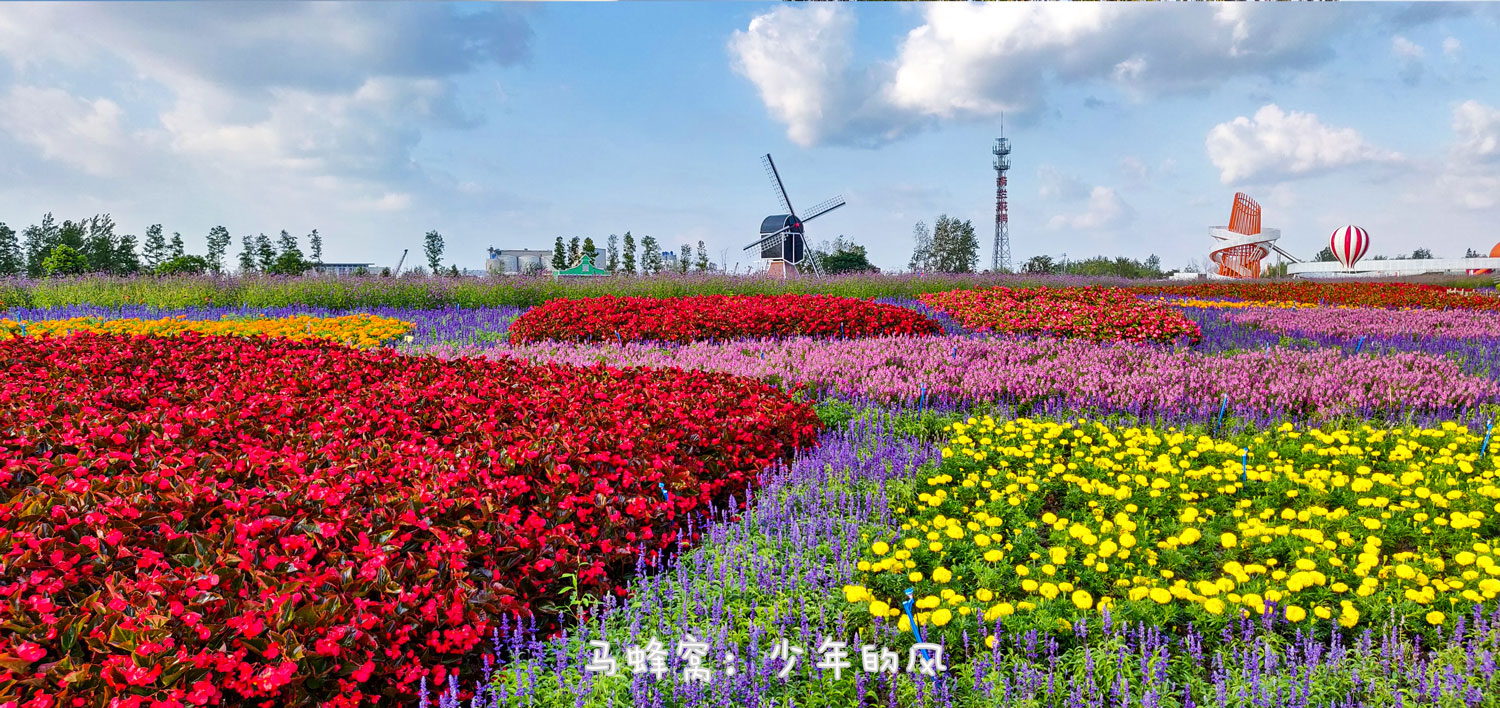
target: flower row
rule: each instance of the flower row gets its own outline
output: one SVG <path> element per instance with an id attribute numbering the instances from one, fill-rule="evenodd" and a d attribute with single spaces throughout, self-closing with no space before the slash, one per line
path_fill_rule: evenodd
<path id="1" fill-rule="evenodd" d="M 329 340 L 363 348 L 372 347 L 401 338 L 412 326 L 403 320 L 366 314 L 354 314 L 328 317 L 302 315 L 274 318 L 256 318 L 212 320 L 194 320 L 179 316 L 159 319 L 120 318 L 88 316 L 32 321 L 16 321 L 0 318 L 0 340 L 26 336 L 60 336 L 81 332 L 121 335 L 175 336 L 188 332 L 226 336 L 264 336 L 285 337 L 293 340 L 314 339 Z"/>
<path id="2" fill-rule="evenodd" d="M 1226 320 L 1249 327 L 1285 334 L 1308 334 L 1355 338 L 1368 336 L 1406 338 L 1448 337 L 1463 339 L 1500 338 L 1500 312 L 1464 310 L 1353 308 L 1304 307 L 1296 309 L 1266 308 L 1249 308 L 1229 311 L 1223 315 Z"/>
<path id="3" fill-rule="evenodd" d="M 802 338 L 778 341 L 699 343 L 677 346 L 541 343 L 484 350 L 439 348 L 433 352 L 440 356 L 476 353 L 536 361 L 718 371 L 786 384 L 802 385 L 842 398 L 885 404 L 964 405 L 983 402 L 1155 415 L 1170 414 L 1209 420 L 1226 406 L 1229 414 L 1283 420 L 1347 414 L 1390 416 L 1452 414 L 1500 399 L 1500 384 L 1464 372 L 1459 363 L 1445 357 L 1415 352 L 1351 356 L 1337 350 L 1305 350 L 1277 347 L 1221 355 L 1154 346 L 1102 345 L 1073 340 L 972 339 L 960 337 L 827 340 Z"/>
<path id="4" fill-rule="evenodd" d="M 1178 430 L 985 418 L 952 424 L 943 464 L 923 480 L 906 507 L 895 509 L 906 518 L 893 537 L 871 539 L 858 582 L 845 588 L 846 599 L 909 630 L 910 618 L 937 631 L 957 618 L 979 614 L 985 623 L 1057 629 L 1108 607 L 1115 618 L 1168 626 L 1190 623 L 1211 632 L 1231 618 L 1274 611 L 1292 623 L 1335 622 L 1349 628 L 1368 618 L 1404 618 L 1417 625 L 1440 625 L 1477 604 L 1492 604 L 1500 594 L 1500 461 L 1484 449 L 1485 436 L 1447 422 L 1439 428 L 1293 430 L 1291 425 L 1227 440 Z M 908 587 L 913 587 L 914 607 L 901 607 Z"/>
<path id="5" fill-rule="evenodd" d="M 1094 341 L 1157 342 L 1169 343 L 1184 339 L 1195 343 L 1201 336 L 1197 325 L 1174 309 L 1161 303 L 1143 300 L 1128 290 L 1109 288 L 1017 288 L 998 287 L 927 294 L 919 298 L 923 303 L 951 316 L 969 329 L 1016 334 L 1041 334 Z"/>
<path id="6" fill-rule="evenodd" d="M 77 335 L 59 339 L 22 338 L 0 342 L 6 373 L 0 386 L 0 529 L 0 696 L 44 696 L 55 705 L 146 698 L 171 704 L 246 703 L 357 705 L 408 695 L 431 663 L 457 667 L 503 614 L 557 617 L 574 596 L 625 592 L 616 582 L 641 559 L 686 539 L 684 525 L 708 507 L 744 490 L 763 469 L 814 443 L 819 424 L 812 410 L 765 385 L 719 374 L 588 368 L 473 359 L 452 361 L 352 349 L 332 342 L 206 337 L 190 332 L 171 338 Z"/>
<path id="7" fill-rule="evenodd" d="M 1190 298 L 1227 298 L 1256 302 L 1295 302 L 1326 305 L 1345 305 L 1363 307 L 1489 310 L 1500 310 L 1500 298 L 1485 295 L 1477 291 L 1454 290 L 1435 285 L 1381 282 L 1323 282 L 1296 281 L 1292 282 L 1224 282 L 1181 285 L 1155 285 L 1132 288 L 1137 293 Z"/>
<path id="8" fill-rule="evenodd" d="M 707 295 L 669 298 L 629 297 L 608 296 L 569 300 L 554 300 L 525 312 L 509 326 L 512 341 L 525 343 L 547 340 L 597 342 L 663 341 L 672 342 L 801 336 L 850 338 L 892 335 L 926 335 L 942 333 L 939 324 L 909 309 L 852 298 L 817 295 Z"/>

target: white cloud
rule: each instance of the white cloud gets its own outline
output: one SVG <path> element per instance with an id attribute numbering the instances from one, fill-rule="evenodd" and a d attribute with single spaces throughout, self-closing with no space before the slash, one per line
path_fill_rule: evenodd
<path id="1" fill-rule="evenodd" d="M 1053 165 L 1043 164 L 1038 167 L 1037 176 L 1040 183 L 1039 196 L 1045 199 L 1055 199 L 1063 201 L 1077 201 L 1088 195 L 1089 191 L 1086 185 L 1074 177 L 1066 174 Z"/>
<path id="2" fill-rule="evenodd" d="M 452 79 L 484 63 L 517 61 L 529 51 L 529 28 L 507 9 L 458 15 L 443 9 L 392 4 L 354 5 L 332 4 L 230 3 L 189 6 L 166 4 L 75 5 L 70 4 L 0 5 L 0 54 L 24 80 L 33 74 L 55 83 L 56 67 L 80 69 L 117 86 L 148 130 L 128 132 L 121 107 L 108 99 L 92 100 L 50 87 L 48 104 L 72 119 L 16 133 L 46 157 L 97 174 L 106 169 L 116 174 L 154 163 L 177 165 L 177 173 L 206 173 L 230 183 L 264 184 L 269 189 L 339 202 L 380 204 L 385 195 L 427 180 L 412 154 L 426 129 L 471 127 L 477 120 L 459 108 Z M 115 152 L 116 163 L 80 164 L 61 143 L 133 142 L 134 146 Z M 59 36 L 62 32 L 77 39 L 66 43 L 32 41 L 31 36 Z M 137 137 L 151 135 L 150 150 Z M 92 114 L 79 113 L 86 102 Z"/>
<path id="3" fill-rule="evenodd" d="M 831 7 L 781 7 L 753 18 L 747 31 L 736 32 L 729 45 L 737 69 L 756 86 L 772 115 L 787 126 L 789 138 L 805 146 L 824 141 L 853 143 L 886 141 L 931 121 L 989 119 L 1002 112 L 1024 114 L 1042 109 L 1050 83 L 1104 83 L 1136 98 L 1212 88 L 1235 76 L 1262 77 L 1307 70 L 1328 58 L 1327 33 L 1341 27 L 1330 14 L 1268 12 L 1259 8 L 1227 6 L 1208 11 L 1165 14 L 1160 8 L 1038 4 L 993 13 L 994 8 L 967 4 L 936 4 L 922 9 L 923 23 L 905 34 L 893 60 L 856 65 L 852 57 L 853 14 Z"/>
<path id="4" fill-rule="evenodd" d="M 1421 59 L 1424 55 L 1424 51 L 1422 47 L 1402 36 L 1399 35 L 1392 38 L 1392 50 L 1398 58 L 1407 59 Z"/>
<path id="5" fill-rule="evenodd" d="M 1328 170 L 1362 164 L 1400 160 L 1399 154 L 1372 147 L 1357 131 L 1348 128 L 1338 129 L 1325 125 L 1314 114 L 1284 111 L 1275 104 L 1267 104 L 1258 110 L 1253 118 L 1239 117 L 1211 128 L 1206 139 L 1206 150 L 1211 161 L 1220 171 L 1221 181 L 1226 184 L 1241 180 L 1285 178 L 1315 174 Z"/>
<path id="6" fill-rule="evenodd" d="M 1472 159 L 1487 160 L 1500 157 L 1500 110 L 1480 103 L 1474 100 L 1469 100 L 1458 105 L 1454 110 L 1452 128 L 1458 140 L 1456 148 L 1461 154 Z"/>
<path id="7" fill-rule="evenodd" d="M 60 89 L 17 84 L 0 97 L 0 130 L 22 143 L 33 146 L 46 158 L 64 163 L 87 174 L 100 177 L 124 177 L 135 141 L 142 138 L 130 134 L 124 124 L 122 107 L 106 97 L 90 100 L 76 97 Z"/>
<path id="8" fill-rule="evenodd" d="M 1456 58 L 1462 50 L 1462 42 L 1458 39 L 1452 36 L 1445 38 L 1442 44 L 1442 48 L 1445 55 Z"/>
<path id="9" fill-rule="evenodd" d="M 1456 205 L 1470 210 L 1480 210 L 1500 207 L 1500 116 L 1500 110 L 1474 100 L 1469 100 L 1454 106 L 1452 124 L 1455 140 L 1442 171 L 1435 182 L 1438 192 Z"/>
<path id="10" fill-rule="evenodd" d="M 1094 230 L 1124 226 L 1134 219 L 1135 213 L 1133 209 L 1122 201 L 1114 189 L 1102 186 L 1095 186 L 1090 192 L 1087 207 L 1083 212 L 1075 214 L 1061 214 L 1050 217 L 1046 228 L 1053 230 L 1069 229 L 1074 230 Z"/>
<path id="11" fill-rule="evenodd" d="M 807 9 L 783 7 L 754 18 L 746 31 L 735 31 L 729 42 L 734 68 L 758 88 L 762 101 L 776 119 L 788 125 L 788 138 L 803 147 L 818 142 L 829 129 L 835 127 L 839 117 L 834 109 L 840 100 L 844 78 L 852 56 L 849 43 L 854 23 L 853 15 L 835 6 L 818 6 Z"/>

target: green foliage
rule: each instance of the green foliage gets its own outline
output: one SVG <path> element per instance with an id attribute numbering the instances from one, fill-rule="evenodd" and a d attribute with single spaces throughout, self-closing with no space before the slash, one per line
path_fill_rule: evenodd
<path id="1" fill-rule="evenodd" d="M 1086 259 L 1068 262 L 1061 272 L 1072 275 L 1097 276 L 1109 276 L 1133 279 L 1153 279 L 1163 277 L 1159 259 L 1154 254 L 1143 262 L 1119 255 L 1112 259 L 1102 255 Z"/>
<path id="2" fill-rule="evenodd" d="M 1316 262 L 1334 262 L 1338 260 L 1330 246 L 1326 246 L 1316 254 L 1313 260 Z"/>
<path id="3" fill-rule="evenodd" d="M 623 253 L 622 260 L 624 272 L 632 275 L 636 273 L 636 243 L 631 233 L 628 230 L 623 239 Z"/>
<path id="4" fill-rule="evenodd" d="M 648 235 L 643 237 L 641 241 L 641 272 L 650 276 L 661 272 L 663 268 L 662 252 L 658 243 L 654 237 Z"/>
<path id="5" fill-rule="evenodd" d="M 272 275 L 301 275 L 311 268 L 311 264 L 304 260 L 300 251 L 295 248 L 278 255 L 268 271 Z"/>
<path id="6" fill-rule="evenodd" d="M 50 276 L 73 275 L 81 275 L 88 272 L 88 263 L 84 256 L 76 249 L 65 244 L 59 244 L 53 248 L 51 252 L 43 262 L 43 268 L 46 275 Z"/>
<path id="7" fill-rule="evenodd" d="M 561 236 L 556 236 L 551 262 L 553 270 L 563 270 L 569 267 L 568 259 L 563 239 Z M 627 239 L 629 238 L 627 233 Z"/>
<path id="8" fill-rule="evenodd" d="M 162 225 L 154 224 L 147 228 L 141 256 L 142 263 L 148 270 L 153 270 L 168 258 L 167 252 L 168 248 L 163 234 Z"/>
<path id="9" fill-rule="evenodd" d="M 220 225 L 212 228 L 207 237 L 207 254 L 206 259 L 212 271 L 217 273 L 222 271 L 224 263 L 224 257 L 231 239 L 230 234 L 226 227 Z"/>
<path id="10" fill-rule="evenodd" d="M 238 258 L 239 271 L 243 275 L 249 274 L 255 271 L 257 266 L 256 255 L 256 243 L 254 237 L 247 233 L 242 236 L 241 243 L 241 251 Z"/>
<path id="11" fill-rule="evenodd" d="M 205 257 L 196 255 L 185 255 L 173 258 L 158 265 L 155 271 L 157 275 L 202 275 L 212 270 L 212 265 Z"/>
<path id="12" fill-rule="evenodd" d="M 20 247 L 20 243 L 14 230 L 9 227 L 4 223 L 0 221 L 0 276 L 13 276 L 22 274 L 26 268 L 25 259 Z"/>

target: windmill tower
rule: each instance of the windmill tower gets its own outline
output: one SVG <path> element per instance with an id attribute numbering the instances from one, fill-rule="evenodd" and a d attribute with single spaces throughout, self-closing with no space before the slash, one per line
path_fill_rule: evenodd
<path id="1" fill-rule="evenodd" d="M 1008 223 L 1007 173 L 1010 167 L 1010 158 L 1011 148 L 1008 140 L 1003 137 L 1003 115 L 1001 136 L 995 140 L 992 149 L 994 168 L 997 172 L 996 197 L 995 236 L 991 269 L 998 272 L 1003 269 L 1007 271 L 1011 270 L 1011 256 Z"/>
<path id="2" fill-rule="evenodd" d="M 785 213 L 765 217 L 761 225 L 759 239 L 742 250 L 748 251 L 759 247 L 761 258 L 770 261 L 768 271 L 772 276 L 785 278 L 797 274 L 797 266 L 807 260 L 804 223 L 846 204 L 840 195 L 813 206 L 806 216 L 798 216 L 791 205 L 771 157 L 768 153 L 761 159 Z M 812 262 L 815 274 L 822 275 L 821 268 L 815 258 Z"/>

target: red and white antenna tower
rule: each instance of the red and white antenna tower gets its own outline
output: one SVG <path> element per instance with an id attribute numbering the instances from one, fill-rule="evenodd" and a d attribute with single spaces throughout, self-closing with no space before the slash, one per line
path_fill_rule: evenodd
<path id="1" fill-rule="evenodd" d="M 1011 271 L 1011 256 L 1008 225 L 1007 174 L 1010 167 L 1009 156 L 1011 152 L 1009 141 L 1003 137 L 1003 113 L 1001 119 L 1001 136 L 995 140 L 992 150 L 994 156 L 993 165 L 997 173 L 996 191 L 995 238 L 993 248 L 991 270 L 997 271 Z"/>

